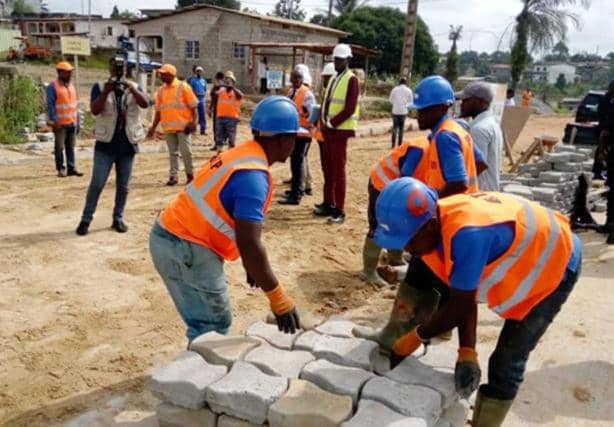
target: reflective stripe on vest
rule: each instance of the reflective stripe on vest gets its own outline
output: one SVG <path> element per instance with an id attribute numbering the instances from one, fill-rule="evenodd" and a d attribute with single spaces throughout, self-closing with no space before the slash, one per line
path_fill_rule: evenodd
<path id="1" fill-rule="evenodd" d="M 238 119 L 240 114 L 240 109 L 241 101 L 237 99 L 236 94 L 232 91 L 221 89 L 218 94 L 216 111 L 217 117 L 229 117 Z"/>
<path id="2" fill-rule="evenodd" d="M 157 96 L 161 99 L 161 103 L 157 109 L 161 115 L 161 119 L 160 124 L 164 132 L 177 131 L 183 131 L 187 125 L 193 121 L 187 117 L 192 115 L 192 110 L 186 105 L 182 103 L 182 93 L 184 82 L 178 81 L 176 90 L 174 96 L 170 99 L 163 86 L 159 88 Z"/>
<path id="3" fill-rule="evenodd" d="M 70 83 L 66 86 L 62 84 L 56 79 L 53 83 L 56 94 L 56 100 L 55 104 L 57 120 L 57 123 L 62 126 L 73 125 L 77 123 L 78 115 L 78 108 L 76 90 L 74 86 Z"/>
<path id="4" fill-rule="evenodd" d="M 338 78 L 330 79 L 328 86 L 325 92 L 324 100 L 330 99 L 328 110 L 327 121 L 334 117 L 343 111 L 348 91 L 350 79 L 356 76 L 348 69 Z M 357 102 L 356 108 L 351 117 L 346 120 L 335 128 L 339 130 L 355 130 L 357 127 L 357 123 L 360 109 Z"/>
<path id="5" fill-rule="evenodd" d="M 394 149 L 387 155 L 382 158 L 372 170 L 370 175 L 371 183 L 376 190 L 381 192 L 388 183 L 393 180 L 403 176 L 400 167 L 401 158 L 403 158 L 411 148 L 417 148 L 423 151 L 420 161 L 414 170 L 413 177 L 425 183 L 428 164 L 428 156 L 429 142 L 426 137 L 420 137 L 412 140 L 407 143 L 404 143 Z"/>
<path id="6" fill-rule="evenodd" d="M 300 126 L 305 129 L 308 129 L 312 126 L 309 120 L 309 113 L 305 113 L 303 107 L 303 102 L 305 97 L 309 91 L 309 87 L 303 84 L 300 88 L 294 90 L 294 98 L 292 98 L 293 90 L 292 88 L 288 93 L 288 98 L 292 99 L 294 102 L 299 114 L 299 118 Z M 298 136 L 303 137 L 311 137 L 311 133 L 308 131 L 305 133 L 298 133 Z"/>

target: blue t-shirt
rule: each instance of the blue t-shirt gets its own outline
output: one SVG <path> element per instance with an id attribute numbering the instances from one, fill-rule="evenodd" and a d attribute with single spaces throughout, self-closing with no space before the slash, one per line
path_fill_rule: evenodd
<path id="1" fill-rule="evenodd" d="M 201 98 L 206 96 L 207 88 L 206 80 L 204 78 L 200 77 L 193 77 L 189 79 L 189 83 L 194 93 L 197 97 Z"/>
<path id="2" fill-rule="evenodd" d="M 406 154 L 399 159 L 399 168 L 401 172 L 401 177 L 413 177 L 416 169 L 424 154 L 423 150 L 417 147 L 412 146 L 407 150 Z"/>
<path id="3" fill-rule="evenodd" d="M 477 289 L 482 274 L 488 263 L 492 262 L 504 254 L 511 246 L 515 236 L 513 223 L 503 223 L 481 227 L 466 227 L 459 230 L 452 240 L 451 254 L 453 263 L 453 268 L 450 278 L 450 286 L 455 289 L 469 291 Z M 574 273 L 578 271 L 581 258 L 581 251 L 582 245 L 580 240 L 574 233 L 573 238 L 573 248 L 567 268 Z"/>
<path id="4" fill-rule="evenodd" d="M 444 131 L 437 133 L 439 128 L 445 120 L 449 119 L 449 115 L 445 115 L 433 129 L 431 135 L 437 134 L 435 141 L 439 158 L 439 162 L 443 176 L 445 182 L 462 182 L 467 180 L 467 176 L 462 149 L 461 142 L 458 136 L 452 132 Z"/>
<path id="5" fill-rule="evenodd" d="M 241 220 L 255 222 L 264 222 L 264 211 L 269 189 L 269 180 L 267 172 L 260 170 L 240 170 L 233 173 L 219 195 L 223 206 L 230 216 L 235 220 Z"/>

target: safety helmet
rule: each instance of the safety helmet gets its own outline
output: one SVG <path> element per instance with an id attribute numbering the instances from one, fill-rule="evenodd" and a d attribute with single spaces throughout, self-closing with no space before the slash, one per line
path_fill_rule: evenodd
<path id="1" fill-rule="evenodd" d="M 333 50 L 333 57 L 336 58 L 342 58 L 344 59 L 353 57 L 351 48 L 349 45 L 341 43 L 336 45 Z"/>
<path id="2" fill-rule="evenodd" d="M 377 227 L 374 238 L 377 244 L 385 249 L 402 250 L 410 242 L 422 226 L 428 222 L 435 214 L 438 198 L 437 192 L 414 178 L 408 177 L 403 177 L 393 181 L 385 187 L 377 199 L 376 208 Z"/>
<path id="3" fill-rule="evenodd" d="M 412 108 L 420 110 L 437 105 L 446 105 L 451 106 L 454 102 L 454 92 L 450 83 L 444 78 L 437 75 L 427 77 L 420 81 L 416 88 Z"/>
<path id="4" fill-rule="evenodd" d="M 67 61 L 62 61 L 56 64 L 56 70 L 65 71 L 73 71 L 74 69 L 72 65 Z"/>
<path id="5" fill-rule="evenodd" d="M 236 79 L 234 74 L 233 71 L 229 70 L 224 73 L 224 78 L 228 78 L 234 80 L 232 81 L 236 82 Z"/>
<path id="6" fill-rule="evenodd" d="M 252 115 L 250 122 L 250 128 L 263 134 L 273 135 L 278 134 L 297 133 L 301 130 L 299 122 L 298 112 L 295 103 L 286 97 L 277 95 L 268 97 L 258 103 Z"/>
<path id="7" fill-rule="evenodd" d="M 166 63 L 161 66 L 157 71 L 158 74 L 168 74 L 173 76 L 177 76 L 177 71 L 175 66 L 171 64 Z"/>
<path id="8" fill-rule="evenodd" d="M 336 71 L 334 67 L 334 63 L 330 62 L 328 63 L 326 63 L 322 71 L 321 72 L 321 76 L 334 76 L 336 73 Z"/>

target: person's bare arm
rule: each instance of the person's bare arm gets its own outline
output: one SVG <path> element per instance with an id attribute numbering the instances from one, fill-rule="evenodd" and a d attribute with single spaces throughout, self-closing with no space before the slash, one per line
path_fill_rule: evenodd
<path id="1" fill-rule="evenodd" d="M 267 253 L 261 241 L 262 224 L 258 222 L 253 222 L 241 220 L 236 220 L 236 239 L 244 268 L 250 277 L 266 292 L 275 288 L 279 284 L 275 276 L 269 263 Z"/>
<path id="2" fill-rule="evenodd" d="M 242 99 L 244 96 L 244 94 L 240 90 L 233 86 L 232 89 L 235 93 L 238 99 Z"/>
<path id="3" fill-rule="evenodd" d="M 148 132 L 148 137 L 151 138 L 154 136 L 156 128 L 160 122 L 161 116 L 159 111 L 156 111 L 153 122 Z"/>
<path id="4" fill-rule="evenodd" d="M 444 198 L 452 195 L 464 193 L 468 188 L 466 181 L 458 181 L 456 182 L 447 182 L 443 188 L 438 192 L 440 198 Z"/>
<path id="5" fill-rule="evenodd" d="M 129 91 L 133 96 L 139 107 L 145 109 L 149 107 L 149 98 L 144 92 L 140 91 L 136 85 L 128 85 L 128 89 Z"/>
<path id="6" fill-rule="evenodd" d="M 109 79 L 104 85 L 99 95 L 95 100 L 90 103 L 90 110 L 93 115 L 97 115 L 101 113 L 104 109 L 105 104 L 108 96 L 113 89 L 113 82 Z"/>

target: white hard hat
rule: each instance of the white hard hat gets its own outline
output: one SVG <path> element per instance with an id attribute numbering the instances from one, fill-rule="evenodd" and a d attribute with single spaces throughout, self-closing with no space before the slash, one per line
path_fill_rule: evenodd
<path id="1" fill-rule="evenodd" d="M 342 58 L 344 59 L 353 57 L 352 52 L 352 51 L 350 46 L 346 44 L 337 44 L 333 50 L 333 57 L 338 58 Z"/>
<path id="2" fill-rule="evenodd" d="M 295 67 L 295 71 L 299 72 L 302 75 L 303 79 L 303 83 L 309 86 L 313 85 L 312 84 L 312 79 L 308 66 L 304 64 L 297 64 Z"/>
<path id="3" fill-rule="evenodd" d="M 199 66 L 197 67 L 196 67 L 195 71 L 199 71 L 204 72 L 204 71 L 203 67 Z"/>
<path id="4" fill-rule="evenodd" d="M 328 63 L 326 63 L 321 73 L 321 76 L 332 76 L 336 74 L 336 71 L 334 67 L 334 63 L 330 62 Z"/>

